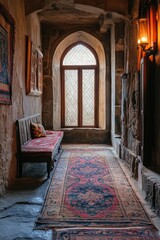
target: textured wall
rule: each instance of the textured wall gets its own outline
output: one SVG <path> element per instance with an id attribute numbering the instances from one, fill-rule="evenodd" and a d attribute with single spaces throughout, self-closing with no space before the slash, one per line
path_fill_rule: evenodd
<path id="1" fill-rule="evenodd" d="M 41 112 L 41 97 L 26 96 L 25 91 L 25 63 L 26 43 L 25 34 L 29 35 L 36 46 L 40 46 L 40 37 L 39 35 L 40 31 L 40 27 L 39 22 L 36 16 L 32 16 L 25 18 L 24 4 L 24 0 L 0 0 L 0 1 L 10 13 L 15 21 L 15 35 L 14 58 L 12 88 L 12 105 L 0 105 L 0 173 L 0 195 L 3 195 L 5 193 L 5 189 L 9 186 L 11 186 L 15 179 L 16 175 L 16 156 L 15 158 L 16 150 L 16 140 L 15 123 L 16 119 L 32 114 L 39 112 Z"/>
<path id="2" fill-rule="evenodd" d="M 114 134 L 120 135 L 121 133 L 121 76 L 124 71 L 124 67 L 126 64 L 124 61 L 124 35 L 125 25 L 123 21 L 118 23 L 115 26 L 115 72 L 116 76 L 115 81 L 115 119 L 115 130 Z"/>
<path id="3" fill-rule="evenodd" d="M 140 143 L 141 137 L 140 114 L 140 82 L 139 75 L 137 69 L 137 26 L 135 21 L 133 21 L 129 29 L 130 33 L 130 37 L 129 42 L 130 42 L 129 51 L 129 73 L 127 77 L 123 79 L 122 80 L 122 90 L 123 88 L 122 97 L 123 95 L 122 102 L 122 151 L 122 155 L 121 155 L 123 159 L 128 158 L 128 153 L 133 153 L 130 155 L 134 155 L 138 157 L 140 154 Z M 136 18 L 138 13 L 138 1 L 136 1 L 132 9 L 132 18 Z M 138 172 L 135 175 L 137 176 Z M 136 157 L 133 158 L 136 159 Z M 125 160 L 128 161 L 128 159 Z"/>
<path id="4" fill-rule="evenodd" d="M 137 51 L 137 30 L 136 23 L 134 20 L 130 26 L 130 35 L 129 58 L 130 62 L 129 67 L 129 74 L 126 78 L 122 79 L 122 124 L 121 147 L 121 158 L 125 160 L 128 165 L 133 177 L 137 179 L 140 187 L 144 190 L 147 201 L 157 214 L 160 216 L 160 175 L 155 172 L 155 171 L 159 171 L 160 161 L 160 152 L 159 148 L 160 144 L 160 128 L 159 124 L 160 118 L 160 104 L 159 95 L 160 83 L 159 79 L 160 73 L 160 66 L 157 61 L 155 67 L 155 78 L 152 84 L 154 95 L 154 100 L 152 106 L 154 110 L 153 115 L 153 120 L 152 131 L 154 135 L 154 139 L 151 144 L 152 144 L 152 156 L 149 160 L 152 165 L 154 164 L 154 172 L 148 169 L 144 167 L 144 163 L 141 158 L 141 140 L 142 136 L 140 108 L 140 78 L 139 74 L 137 70 Z M 132 18 L 135 19 L 138 15 L 138 5 L 139 1 L 137 0 L 134 4 L 132 11 Z M 157 53 L 157 60 L 159 59 L 159 53 Z M 160 20 L 158 17 L 158 24 L 160 24 Z M 158 35 L 158 42 L 160 39 L 160 35 Z M 158 52 L 160 51 L 160 47 L 158 45 Z M 159 5 L 159 14 L 160 12 L 160 3 Z"/>
<path id="5" fill-rule="evenodd" d="M 122 100 L 121 119 L 122 123 L 121 128 L 122 131 L 121 136 L 121 158 L 126 161 L 133 176 L 133 177 L 137 179 L 141 186 L 141 165 L 140 163 L 141 159 L 140 154 L 141 156 L 141 132 L 140 109 L 140 78 L 139 73 L 137 67 L 138 66 L 137 61 L 138 57 L 137 44 L 137 25 L 136 21 L 132 21 L 130 25 L 128 25 L 126 33 L 128 36 L 128 31 L 130 32 L 128 40 L 129 42 L 129 47 L 128 45 L 129 53 L 128 57 L 129 61 L 128 70 L 128 74 L 122 77 Z M 138 7 L 140 1 L 136 0 L 132 6 L 132 19 L 136 19 L 138 15 Z"/>
<path id="6" fill-rule="evenodd" d="M 83 31 L 76 31 L 70 35 L 70 31 L 59 31 L 44 24 L 42 30 L 44 58 L 44 81 L 43 104 L 43 122 L 46 128 L 50 128 L 57 129 L 61 127 L 61 97 L 60 93 L 61 91 L 60 84 L 61 80 L 60 69 L 60 62 L 63 52 L 69 45 L 78 41 L 82 41 L 87 43 L 94 48 L 97 54 L 99 62 L 99 127 L 103 129 L 109 126 L 111 120 L 107 120 L 110 113 L 110 101 L 105 102 L 110 98 L 110 73 L 108 73 L 110 70 L 110 62 L 105 62 L 105 50 L 108 56 L 109 54 L 109 45 L 108 43 L 109 35 L 104 37 L 105 41 L 105 46 L 103 43 L 102 36 L 98 37 L 102 40 L 100 41 L 96 38 L 90 34 L 88 34 L 89 30 L 88 28 Z M 108 128 L 107 131 L 111 131 Z"/>

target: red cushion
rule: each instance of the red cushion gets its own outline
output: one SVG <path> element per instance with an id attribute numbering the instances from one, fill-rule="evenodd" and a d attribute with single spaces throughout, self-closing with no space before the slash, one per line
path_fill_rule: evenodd
<path id="1" fill-rule="evenodd" d="M 62 138 L 63 136 L 63 132 L 61 131 L 53 131 L 53 133 L 47 134 L 46 137 L 42 138 L 35 138 L 31 140 L 24 145 L 22 147 L 22 151 L 25 152 L 52 152 L 53 150 Z"/>
<path id="2" fill-rule="evenodd" d="M 46 137 L 46 132 L 42 124 L 40 123 L 32 123 L 30 124 L 31 130 L 31 134 L 32 138 L 35 138 Z"/>

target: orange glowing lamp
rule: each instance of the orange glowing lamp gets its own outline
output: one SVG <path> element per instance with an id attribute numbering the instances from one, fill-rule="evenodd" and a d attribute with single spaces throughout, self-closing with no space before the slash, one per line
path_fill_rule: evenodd
<path id="1" fill-rule="evenodd" d="M 138 45 L 141 46 L 142 50 L 145 51 L 145 49 L 148 44 L 148 40 L 147 27 L 147 20 L 146 18 L 142 18 L 138 20 Z"/>

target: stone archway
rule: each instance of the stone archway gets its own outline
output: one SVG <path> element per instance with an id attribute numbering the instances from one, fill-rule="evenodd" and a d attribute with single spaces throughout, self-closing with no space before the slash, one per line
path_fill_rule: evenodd
<path id="1" fill-rule="evenodd" d="M 90 45 L 95 51 L 98 57 L 99 65 L 99 93 L 100 91 L 99 98 L 99 128 L 101 129 L 105 129 L 106 131 L 106 110 L 107 108 L 110 112 L 110 106 L 107 106 L 106 99 L 107 90 L 106 81 L 106 61 L 104 49 L 102 43 L 97 39 L 93 36 L 85 32 L 81 31 L 77 31 L 69 35 L 60 42 L 60 43 L 55 50 L 53 57 L 52 66 L 52 73 L 53 95 L 53 128 L 56 129 L 60 129 L 61 127 L 61 85 L 60 62 L 61 57 L 66 48 L 70 46 L 70 45 L 79 41 L 81 41 Z"/>

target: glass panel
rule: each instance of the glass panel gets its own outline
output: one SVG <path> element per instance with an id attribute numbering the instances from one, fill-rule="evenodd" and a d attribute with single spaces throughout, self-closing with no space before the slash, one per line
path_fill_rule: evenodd
<path id="1" fill-rule="evenodd" d="M 65 70 L 65 125 L 68 126 L 77 126 L 78 124 L 78 71 L 76 70 Z"/>
<path id="2" fill-rule="evenodd" d="M 81 44 L 78 44 L 69 51 L 64 58 L 63 63 L 63 65 L 96 65 L 96 60 L 94 55 L 93 54 L 88 48 Z"/>
<path id="3" fill-rule="evenodd" d="M 83 70 L 82 73 L 82 82 L 83 96 L 82 100 L 83 104 L 83 114 L 82 125 L 85 126 L 94 126 L 94 122 L 95 110 L 94 106 L 95 90 L 95 71 L 93 70 Z"/>

